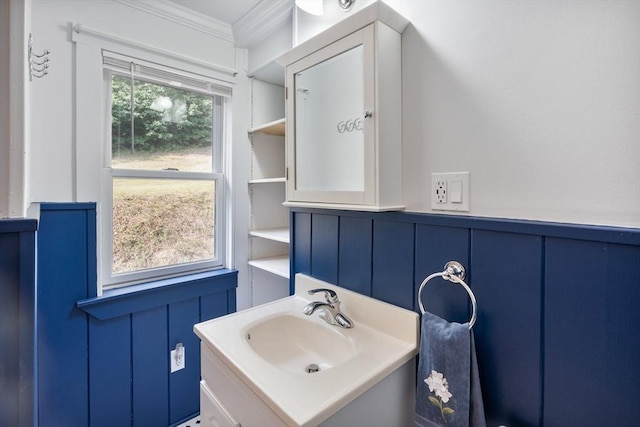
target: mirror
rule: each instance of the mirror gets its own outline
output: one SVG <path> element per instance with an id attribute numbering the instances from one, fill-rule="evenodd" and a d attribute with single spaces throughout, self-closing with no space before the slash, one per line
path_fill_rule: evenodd
<path id="1" fill-rule="evenodd" d="M 364 47 L 360 45 L 297 73 L 294 77 L 295 89 L 295 139 L 296 189 L 303 191 L 364 191 L 365 185 L 364 159 L 365 155 L 364 132 L 365 123 L 364 110 L 364 79 L 363 75 Z"/>

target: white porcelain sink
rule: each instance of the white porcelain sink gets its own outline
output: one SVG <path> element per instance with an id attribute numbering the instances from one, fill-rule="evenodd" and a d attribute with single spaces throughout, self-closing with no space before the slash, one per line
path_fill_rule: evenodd
<path id="1" fill-rule="evenodd" d="M 284 314 L 266 318 L 249 326 L 244 333 L 245 338 L 250 347 L 259 355 L 274 366 L 298 374 L 305 374 L 319 372 L 341 364 L 357 355 L 355 344 L 335 327 L 327 327 L 297 315 Z"/>
<path id="2" fill-rule="evenodd" d="M 208 349 L 288 426 L 314 426 L 322 422 L 412 359 L 417 354 L 418 332 L 418 315 L 414 312 L 400 308 L 298 273 L 295 279 L 295 295 L 195 325 L 194 330 Z M 341 302 L 341 310 L 353 323 L 353 328 L 345 329 L 328 324 L 315 313 L 307 317 L 302 310 L 309 302 L 323 300 L 322 294 L 309 295 L 308 291 L 315 288 L 327 288 L 336 292 Z M 306 368 L 312 364 L 318 365 L 319 371 L 308 374 Z"/>

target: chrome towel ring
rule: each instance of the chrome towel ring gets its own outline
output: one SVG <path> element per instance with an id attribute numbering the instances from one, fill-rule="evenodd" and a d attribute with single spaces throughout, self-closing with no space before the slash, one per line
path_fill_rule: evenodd
<path id="1" fill-rule="evenodd" d="M 418 291 L 418 300 L 421 313 L 424 314 L 425 310 L 422 301 L 422 292 L 427 282 L 436 277 L 440 277 L 451 282 L 460 284 L 467 291 L 472 303 L 472 316 L 469 322 L 469 329 L 471 329 L 475 323 L 476 320 L 477 304 L 475 296 L 469 286 L 464 282 L 465 274 L 465 269 L 458 261 L 449 261 L 445 266 L 445 270 L 442 272 L 434 273 L 425 278 L 421 284 Z"/>

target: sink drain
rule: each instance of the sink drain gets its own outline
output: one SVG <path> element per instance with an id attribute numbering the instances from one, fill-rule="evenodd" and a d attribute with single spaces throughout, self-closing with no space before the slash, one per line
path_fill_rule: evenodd
<path id="1" fill-rule="evenodd" d="M 308 373 L 315 373 L 320 371 L 320 367 L 316 364 L 310 364 L 305 368 L 305 372 Z"/>

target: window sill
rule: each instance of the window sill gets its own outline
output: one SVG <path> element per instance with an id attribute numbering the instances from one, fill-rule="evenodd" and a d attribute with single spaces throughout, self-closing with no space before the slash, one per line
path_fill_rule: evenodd
<path id="1" fill-rule="evenodd" d="M 198 297 L 226 291 L 237 287 L 237 270 L 227 269 L 220 269 L 211 271 L 164 279 L 105 291 L 102 296 L 77 301 L 77 307 L 98 319 L 104 320 L 141 311 L 155 307 Z"/>

